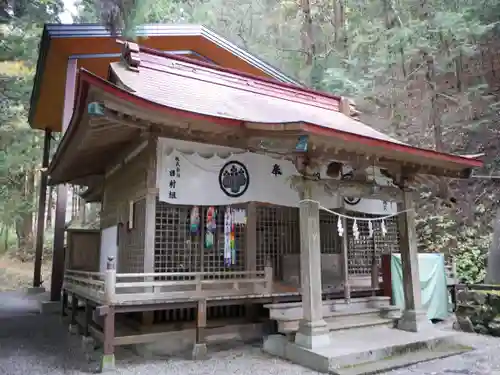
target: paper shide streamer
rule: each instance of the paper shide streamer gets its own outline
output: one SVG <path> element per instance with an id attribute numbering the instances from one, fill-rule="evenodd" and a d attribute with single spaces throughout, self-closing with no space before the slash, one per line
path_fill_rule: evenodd
<path id="1" fill-rule="evenodd" d="M 397 216 L 404 213 L 414 210 L 413 208 L 376 218 L 354 217 L 330 210 L 320 205 L 319 208 L 325 211 L 338 217 L 337 226 L 337 230 L 340 237 L 344 235 L 345 228 L 343 226 L 342 222 L 342 218 L 350 219 L 353 220 L 353 236 L 355 240 L 359 240 L 360 236 L 360 233 L 358 225 L 358 221 L 364 221 L 368 222 L 368 229 L 370 239 L 374 236 L 374 231 L 373 222 L 377 221 L 381 221 L 380 229 L 382 236 L 385 237 L 388 233 L 385 222 L 386 219 Z M 313 200 L 307 199 L 300 202 L 305 202 L 309 201 L 316 202 Z"/>

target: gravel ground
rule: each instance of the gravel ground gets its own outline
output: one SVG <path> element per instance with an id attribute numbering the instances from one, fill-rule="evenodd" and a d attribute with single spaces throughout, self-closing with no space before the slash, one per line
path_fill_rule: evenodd
<path id="1" fill-rule="evenodd" d="M 29 309 L 23 317 L 16 311 L 17 316 L 6 317 L 9 304 L 0 295 L 0 309 L 4 317 L 0 319 L 0 375 L 70 375 L 94 373 L 97 367 L 97 351 L 91 356 L 85 354 L 78 338 L 67 333 L 66 326 L 58 316 L 45 316 L 30 314 Z M 217 375 L 244 374 L 261 375 L 268 374 L 281 375 L 314 375 L 318 373 L 266 355 L 260 351 L 260 345 L 236 345 L 220 347 L 210 353 L 210 360 L 196 362 L 181 357 L 150 360 L 142 359 L 129 350 L 121 349 L 117 354 L 117 374 L 129 375 L 164 374 L 174 375 L 178 374 Z M 500 339 L 471 335 L 466 335 L 467 343 L 476 346 L 478 350 L 459 356 L 420 364 L 409 368 L 393 371 L 388 374 L 394 375 L 435 375 L 439 374 L 454 375 L 500 375 Z"/>

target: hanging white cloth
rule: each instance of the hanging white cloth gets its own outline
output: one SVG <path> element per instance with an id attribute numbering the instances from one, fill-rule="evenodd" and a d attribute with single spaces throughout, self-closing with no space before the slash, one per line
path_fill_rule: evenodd
<path id="1" fill-rule="evenodd" d="M 254 201 L 290 207 L 298 207 L 299 195 L 290 183 L 290 177 L 298 173 L 293 163 L 289 160 L 226 147 L 161 138 L 158 142 L 157 159 L 157 184 L 160 200 L 171 204 L 209 206 L 225 206 Z M 396 211 L 396 204 L 385 205 L 381 200 L 362 199 L 355 205 L 343 205 L 347 210 L 375 214 L 389 214 Z M 320 202 L 323 207 L 338 208 L 343 199 L 324 191 L 322 185 L 316 185 L 311 195 Z M 320 178 L 326 178 L 327 164 L 320 168 Z M 384 181 L 377 177 L 377 182 L 383 185 Z"/>

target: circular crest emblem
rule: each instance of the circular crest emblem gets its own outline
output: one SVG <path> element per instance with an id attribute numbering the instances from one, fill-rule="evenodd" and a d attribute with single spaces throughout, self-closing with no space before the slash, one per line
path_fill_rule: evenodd
<path id="1" fill-rule="evenodd" d="M 229 161 L 222 167 L 219 173 L 219 185 L 221 189 L 226 195 L 230 197 L 235 198 L 242 196 L 247 190 L 249 186 L 250 178 L 248 171 L 245 165 L 238 161 Z"/>
<path id="2" fill-rule="evenodd" d="M 354 205 L 358 204 L 361 200 L 361 198 L 351 197 L 344 197 L 344 202 L 350 205 Z M 346 173 L 341 175 L 341 179 L 344 180 L 350 180 L 353 178 L 353 174 L 352 172 L 348 172 Z"/>

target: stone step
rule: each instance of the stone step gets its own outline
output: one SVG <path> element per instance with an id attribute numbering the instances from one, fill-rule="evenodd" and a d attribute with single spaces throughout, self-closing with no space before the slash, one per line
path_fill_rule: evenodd
<path id="1" fill-rule="evenodd" d="M 347 314 L 352 314 L 358 311 L 375 308 L 380 309 L 389 309 L 393 308 L 390 304 L 390 297 L 377 296 L 375 297 L 357 298 L 351 299 L 349 304 L 344 300 L 329 300 L 323 301 L 322 310 L 322 315 L 326 318 L 336 316 L 340 313 Z M 299 320 L 303 317 L 302 302 L 297 302 L 295 303 L 284 303 L 263 305 L 265 308 L 269 309 L 269 315 L 271 320 Z"/>
<path id="2" fill-rule="evenodd" d="M 330 344 L 312 349 L 307 349 L 298 345 L 288 337 L 276 335 L 268 336 L 264 342 L 263 350 L 269 353 L 320 372 L 341 375 L 350 375 L 373 374 L 411 365 L 416 363 L 463 353 L 474 349 L 460 343 L 460 336 L 453 332 L 441 331 L 431 326 L 416 333 L 402 331 L 381 326 L 336 331 L 330 334 Z"/>
<path id="3" fill-rule="evenodd" d="M 390 330 L 375 327 L 373 328 L 362 328 L 350 331 L 354 333 L 349 335 L 349 331 L 341 331 L 337 334 L 337 338 L 341 341 L 343 337 L 357 337 L 357 341 L 371 333 L 380 335 L 385 331 L 388 335 L 380 340 L 386 343 L 378 347 L 372 346 L 364 349 L 360 348 L 352 352 L 343 352 L 342 348 L 336 355 L 334 351 L 325 350 L 325 353 L 331 354 L 329 361 L 329 369 L 332 374 L 339 369 L 348 369 L 361 366 L 369 366 L 376 362 L 387 362 L 393 359 L 400 358 L 400 363 L 407 363 L 410 357 L 420 358 L 418 362 L 425 361 L 428 353 L 452 353 L 471 350 L 471 348 L 460 345 L 454 338 L 456 333 L 439 333 L 432 326 L 426 335 L 424 331 L 422 336 L 415 335 L 409 333 L 407 342 L 402 342 L 396 339 L 391 341 L 391 333 L 398 334 L 403 333 L 396 330 Z M 349 345 L 347 339 L 344 345 Z M 382 367 L 383 363 L 378 365 Z"/>
<path id="4" fill-rule="evenodd" d="M 369 317 L 363 316 L 359 316 L 350 320 L 340 321 L 337 320 L 327 321 L 328 329 L 331 331 L 337 331 L 347 329 L 352 329 L 368 327 L 381 326 L 393 327 L 395 323 L 393 319 L 386 318 L 382 318 L 377 316 L 374 317 L 370 316 Z"/>
<path id="5" fill-rule="evenodd" d="M 325 320 L 330 331 L 363 327 L 383 325 L 388 326 L 394 326 L 395 317 L 390 314 L 400 312 L 396 307 L 391 307 L 386 309 L 366 308 L 357 310 L 332 312 Z M 299 327 L 300 319 L 283 319 L 277 320 L 278 324 L 278 332 L 283 333 L 292 333 L 297 331 Z"/>
<path id="6" fill-rule="evenodd" d="M 418 363 L 439 359 L 462 354 L 470 350 L 470 348 L 458 347 L 442 348 L 432 350 L 422 350 L 385 358 L 381 360 L 359 364 L 334 370 L 330 370 L 330 373 L 336 375 L 372 375 L 394 370 L 417 364 Z"/>

